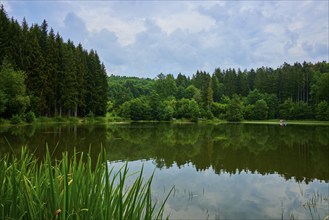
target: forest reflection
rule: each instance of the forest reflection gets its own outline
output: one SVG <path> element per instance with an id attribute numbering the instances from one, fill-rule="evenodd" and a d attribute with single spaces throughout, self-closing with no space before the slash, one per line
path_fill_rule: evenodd
<path id="1" fill-rule="evenodd" d="M 329 160 L 327 156 L 329 155 L 329 127 L 309 126 L 293 126 L 281 127 L 273 125 L 250 125 L 240 124 L 210 125 L 186 125 L 133 124 L 129 125 L 111 127 L 111 132 L 112 136 L 108 147 L 111 153 L 109 155 L 110 160 L 129 160 L 154 159 L 158 168 L 171 167 L 175 162 L 178 166 L 182 166 L 188 163 L 192 163 L 197 170 L 205 170 L 211 168 L 218 174 L 222 172 L 226 172 L 234 174 L 244 171 L 255 173 L 266 174 L 278 173 L 286 179 L 294 178 L 298 181 L 309 181 L 316 179 L 329 181 Z"/>
<path id="2" fill-rule="evenodd" d="M 252 173 L 269 174 L 277 173 L 288 180 L 293 178 L 298 182 L 303 181 L 308 182 L 316 179 L 329 182 L 329 126 L 311 126 L 291 125 L 284 127 L 277 125 L 224 124 L 218 125 L 190 124 L 150 123 L 130 123 L 132 124 L 88 125 L 68 125 L 40 127 L 29 126 L 14 128 L 1 128 L 0 133 L 0 152 L 19 152 L 21 146 L 25 145 L 34 150 L 38 156 L 44 155 L 46 143 L 51 149 L 55 149 L 55 156 L 60 157 L 62 151 L 66 150 L 72 153 L 75 146 L 78 151 L 89 152 L 93 155 L 99 154 L 101 146 L 106 147 L 109 161 L 117 161 L 153 160 L 158 168 L 169 168 L 175 164 L 179 167 L 190 163 L 199 171 L 213 169 L 218 175 L 224 172 L 235 174 L 243 171 Z"/>

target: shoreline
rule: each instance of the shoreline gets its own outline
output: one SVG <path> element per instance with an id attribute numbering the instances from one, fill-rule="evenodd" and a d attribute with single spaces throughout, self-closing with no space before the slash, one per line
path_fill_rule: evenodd
<path id="1" fill-rule="evenodd" d="M 185 119 L 181 119 L 168 121 L 156 121 L 152 120 L 148 121 L 119 120 L 113 120 L 107 117 L 99 117 L 91 119 L 70 117 L 66 118 L 64 117 L 59 119 L 50 117 L 48 118 L 43 117 L 39 118 L 36 118 L 34 122 L 30 123 L 23 122 L 16 124 L 11 124 L 9 119 L 0 119 L 0 127 L 28 126 L 29 125 L 38 125 L 61 124 L 76 124 L 80 125 L 85 124 L 83 125 L 94 124 L 106 124 L 115 125 L 135 123 L 165 123 L 182 124 L 180 125 L 187 124 L 228 124 L 232 123 L 237 124 L 254 124 L 275 125 L 280 125 L 280 119 L 258 120 L 245 120 L 238 122 L 230 122 L 226 120 L 212 119 L 213 120 L 201 119 L 197 121 L 193 121 Z M 293 125 L 314 125 L 329 126 L 329 121 L 307 120 L 285 120 L 286 126 Z"/>

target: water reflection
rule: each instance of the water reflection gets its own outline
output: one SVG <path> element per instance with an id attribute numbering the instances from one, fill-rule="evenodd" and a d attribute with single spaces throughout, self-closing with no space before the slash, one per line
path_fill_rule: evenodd
<path id="1" fill-rule="evenodd" d="M 227 172 L 233 174 L 244 171 L 255 172 L 262 174 L 269 174 L 278 173 L 286 179 L 294 178 L 298 181 L 309 181 L 315 179 L 329 181 L 329 160 L 327 156 L 329 153 L 329 127 L 297 126 L 286 127 L 257 125 L 218 125 L 220 126 L 186 125 L 182 126 L 176 125 L 171 126 L 154 124 L 146 125 L 132 124 L 134 125 L 117 126 L 110 129 L 114 138 L 111 139 L 108 147 L 111 153 L 109 156 L 110 160 L 129 160 L 148 159 L 153 158 L 158 168 L 167 167 L 171 167 L 174 163 L 180 166 L 190 162 L 193 164 L 198 171 L 206 170 L 211 167 L 216 173 Z"/>
<path id="2" fill-rule="evenodd" d="M 253 173 L 268 174 L 278 173 L 287 180 L 294 178 L 298 181 L 309 181 L 316 179 L 329 181 L 329 126 L 292 126 L 282 127 L 274 125 L 241 125 L 235 124 L 215 125 L 178 125 L 162 123 L 135 123 L 122 125 L 79 125 L 44 126 L 40 127 L 30 126 L 11 128 L 0 128 L 0 152 L 12 151 L 19 152 L 22 145 L 26 145 L 40 155 L 44 155 L 46 143 L 52 149 L 56 149 L 55 153 L 59 158 L 62 151 L 73 152 L 73 148 L 77 147 L 79 151 L 87 152 L 91 147 L 91 153 L 97 155 L 101 145 L 107 148 L 109 161 L 118 161 L 152 159 L 158 168 L 169 168 L 175 164 L 179 167 L 188 163 L 192 164 L 198 172 L 212 168 L 217 174 L 226 173 L 234 174 L 246 171 Z"/>
<path id="3" fill-rule="evenodd" d="M 162 200 L 174 184 L 175 189 L 166 205 L 166 214 L 172 213 L 172 218 L 193 219 L 247 218 L 270 219 L 289 218 L 293 217 L 298 219 L 323 218 L 329 213 L 329 203 L 328 199 L 329 189 L 329 126 L 295 126 L 291 125 L 284 127 L 273 125 L 240 125 L 236 124 L 214 125 L 203 125 L 199 124 L 179 125 L 163 123 L 131 123 L 133 124 L 109 125 L 69 125 L 29 126 L 13 128 L 0 128 L 0 153 L 13 151 L 18 154 L 22 145 L 25 145 L 41 157 L 45 154 L 46 144 L 53 150 L 56 157 L 60 157 L 63 151 L 69 151 L 72 155 L 74 147 L 79 151 L 89 152 L 94 156 L 98 154 L 102 145 L 106 147 L 110 164 L 118 169 L 125 161 L 129 161 L 130 170 L 139 169 L 144 163 L 145 175 L 150 175 L 156 167 L 156 174 L 153 184 L 154 198 Z M 311 209 L 308 202 L 317 200 L 316 210 Z M 317 194 L 322 196 L 314 199 Z"/>
<path id="4" fill-rule="evenodd" d="M 291 181 L 287 181 L 282 177 L 277 174 L 262 175 L 256 173 L 252 174 L 244 171 L 238 174 L 232 174 L 223 172 L 218 176 L 212 169 L 196 172 L 192 164 L 187 164 L 179 167 L 175 164 L 169 168 L 164 169 L 157 168 L 152 184 L 153 194 L 154 198 L 160 202 L 164 200 L 172 185 L 176 187 L 170 196 L 165 206 L 165 214 L 170 216 L 173 219 L 289 219 L 293 218 L 298 219 L 313 219 L 312 216 L 316 219 L 324 219 L 329 210 L 328 205 L 328 185 L 316 180 L 308 184 Z M 131 173 L 140 169 L 143 164 L 146 178 L 150 176 L 154 170 L 154 166 L 152 161 L 130 161 L 129 166 Z M 316 206 L 309 208 L 303 205 L 312 200 L 315 191 L 323 198 L 317 201 Z M 110 167 L 117 171 L 124 163 L 124 162 L 110 163 Z"/>

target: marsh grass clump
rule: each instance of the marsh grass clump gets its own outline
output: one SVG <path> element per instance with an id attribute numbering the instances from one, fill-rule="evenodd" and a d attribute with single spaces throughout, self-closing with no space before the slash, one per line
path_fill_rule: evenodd
<path id="1" fill-rule="evenodd" d="M 109 170 L 105 157 L 105 150 L 102 150 L 97 159 L 96 165 L 92 164 L 92 158 L 88 155 L 75 152 L 73 156 L 69 158 L 68 153 L 64 152 L 61 160 L 56 160 L 52 159 L 48 147 L 45 157 L 41 162 L 36 159 L 33 154 L 22 148 L 20 156 L 12 156 L 6 155 L 0 157 L 0 219 L 162 219 L 165 200 L 159 207 L 152 199 L 151 194 L 151 184 L 153 175 L 147 180 L 143 180 L 143 168 L 137 176 L 135 181 L 129 186 L 125 184 L 128 174 L 127 164 L 116 173 L 112 173 L 113 169 Z"/>

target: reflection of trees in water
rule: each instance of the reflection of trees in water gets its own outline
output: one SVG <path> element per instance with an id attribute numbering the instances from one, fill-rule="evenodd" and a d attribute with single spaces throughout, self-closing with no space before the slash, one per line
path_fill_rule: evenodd
<path id="1" fill-rule="evenodd" d="M 217 126 L 209 125 L 190 125 L 186 126 L 168 125 L 155 125 L 151 128 L 144 130 L 145 134 L 137 133 L 139 134 L 131 134 L 132 130 L 125 127 L 118 127 L 113 129 L 121 138 L 119 147 L 114 143 L 109 146 L 111 154 L 109 156 L 111 160 L 136 160 L 144 158 L 148 159 L 153 158 L 159 167 L 170 167 L 174 163 L 180 166 L 190 162 L 195 166 L 197 170 L 204 170 L 211 167 L 219 174 L 224 171 L 231 173 L 240 172 L 244 170 L 263 174 L 274 173 L 278 173 L 288 179 L 293 178 L 300 181 L 308 181 L 315 178 L 323 180 L 329 180 L 329 174 L 327 170 L 329 163 L 327 156 L 329 152 L 329 142 L 324 140 L 328 132 L 329 127 L 299 126 L 289 126 L 282 128 L 278 126 L 271 125 L 249 125 L 230 124 Z M 121 152 L 122 148 L 126 148 L 124 156 Z M 142 134 L 144 138 L 139 138 Z"/>
<path id="2" fill-rule="evenodd" d="M 198 142 L 201 138 L 202 134 L 202 130 L 207 130 L 193 126 L 179 126 L 164 124 L 153 124 L 149 126 L 141 125 L 143 127 L 139 127 L 136 125 L 124 126 L 120 126 L 112 128 L 113 133 L 116 138 L 110 141 L 109 148 L 109 154 L 110 160 L 128 160 L 149 159 L 151 158 L 162 162 L 160 162 L 159 166 L 170 167 L 175 162 L 179 165 L 184 165 L 189 160 L 186 158 L 191 158 L 195 155 L 198 155 L 200 150 Z M 160 160 L 164 158 L 164 161 Z"/>
<path id="3" fill-rule="evenodd" d="M 158 167 L 169 167 L 176 163 L 179 167 L 191 162 L 197 170 L 204 170 L 212 167 L 216 173 L 226 172 L 234 173 L 246 170 L 263 174 L 272 173 L 278 173 L 288 179 L 294 178 L 307 181 L 315 178 L 329 181 L 329 158 L 329 126 L 295 126 L 291 125 L 284 127 L 273 125 L 249 125 L 237 124 L 209 125 L 196 124 L 180 125 L 164 123 L 134 123 L 126 125 L 86 125 L 80 126 L 76 125 L 28 126 L 13 128 L 2 128 L 0 139 L 0 152 L 11 152 L 8 141 L 15 152 L 19 152 L 22 145 L 26 145 L 40 155 L 44 155 L 46 143 L 51 150 L 56 148 L 55 156 L 59 158 L 64 150 L 73 153 L 74 146 L 79 151 L 88 152 L 91 145 L 91 154 L 97 155 L 101 145 L 106 146 L 108 153 L 108 157 L 111 161 L 120 160 L 154 159 Z"/>
<path id="4" fill-rule="evenodd" d="M 102 145 L 106 146 L 106 130 L 104 126 L 83 126 L 64 124 L 62 125 L 57 125 L 39 126 L 41 125 L 31 126 L 12 127 L 5 131 L 1 131 L 0 136 L 0 152 L 12 152 L 11 148 L 16 153 L 20 153 L 21 146 L 25 146 L 37 155 L 43 157 L 46 151 L 46 146 L 48 146 L 54 157 L 61 158 L 63 151 L 68 151 L 71 156 L 74 152 L 74 147 L 79 151 L 88 153 L 90 147 L 90 154 L 97 156 Z"/>

